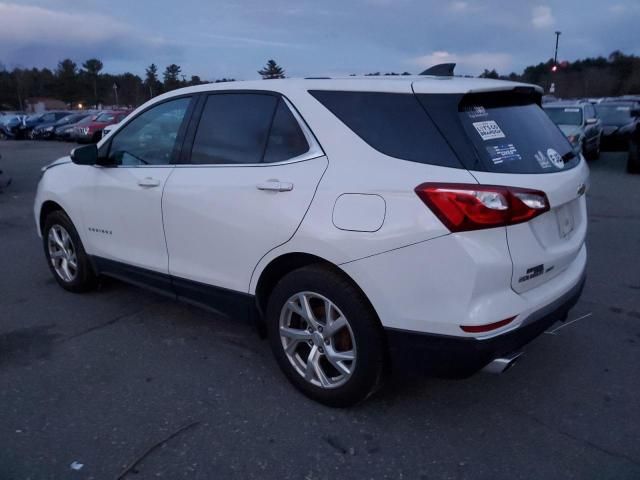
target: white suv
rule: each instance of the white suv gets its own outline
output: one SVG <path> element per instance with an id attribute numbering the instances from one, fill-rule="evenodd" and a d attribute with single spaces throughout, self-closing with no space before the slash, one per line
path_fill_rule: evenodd
<path id="1" fill-rule="evenodd" d="M 98 144 L 78 148 L 45 169 L 35 200 L 35 217 L 49 266 L 62 288 L 78 292 L 93 287 L 100 275 L 120 278 L 210 308 L 233 319 L 249 318 L 268 334 L 276 359 L 289 380 L 312 399 L 342 407 L 364 399 L 379 386 L 388 366 L 467 375 L 481 369 L 502 370 L 510 365 L 525 345 L 556 321 L 564 319 L 581 293 L 585 271 L 587 165 L 540 107 L 540 88 L 503 81 L 426 77 L 271 80 L 196 86 L 167 93 L 139 107 Z"/>

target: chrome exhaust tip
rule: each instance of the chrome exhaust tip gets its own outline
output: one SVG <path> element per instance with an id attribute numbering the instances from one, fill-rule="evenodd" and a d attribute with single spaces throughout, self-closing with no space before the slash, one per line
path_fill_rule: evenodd
<path id="1" fill-rule="evenodd" d="M 516 352 L 493 360 L 482 369 L 482 371 L 487 373 L 498 374 L 503 373 L 512 367 L 516 362 L 522 354 L 522 352 Z"/>

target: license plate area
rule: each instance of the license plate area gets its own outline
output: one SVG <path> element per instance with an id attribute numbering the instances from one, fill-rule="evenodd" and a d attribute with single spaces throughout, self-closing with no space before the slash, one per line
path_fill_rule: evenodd
<path id="1" fill-rule="evenodd" d="M 556 215 L 557 223 L 558 227 L 559 237 L 563 239 L 569 237 L 573 231 L 575 227 L 573 214 L 571 210 L 570 205 L 564 205 L 557 208 L 556 211 Z"/>

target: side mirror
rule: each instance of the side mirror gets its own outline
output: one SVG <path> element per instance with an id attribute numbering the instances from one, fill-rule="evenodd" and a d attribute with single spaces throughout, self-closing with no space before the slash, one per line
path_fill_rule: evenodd
<path id="1" fill-rule="evenodd" d="M 73 163 L 80 165 L 95 165 L 98 161 L 98 150 L 96 144 L 92 144 L 84 146 L 77 147 L 72 150 L 70 156 Z"/>
<path id="2" fill-rule="evenodd" d="M 592 125 L 597 123 L 597 118 L 588 118 L 586 121 L 586 125 Z"/>

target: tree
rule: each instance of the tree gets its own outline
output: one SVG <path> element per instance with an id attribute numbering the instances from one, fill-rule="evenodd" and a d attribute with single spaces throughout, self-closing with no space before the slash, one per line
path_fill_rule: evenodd
<path id="1" fill-rule="evenodd" d="M 158 78 L 158 70 L 156 65 L 153 63 L 145 70 L 146 74 L 144 84 L 149 93 L 149 98 L 152 98 L 156 95 L 160 93 L 161 87 L 162 85 Z"/>
<path id="2" fill-rule="evenodd" d="M 180 79 L 181 71 L 181 67 L 175 64 L 172 64 L 167 66 L 163 74 L 164 82 L 164 88 L 166 92 L 172 90 L 182 87 L 182 82 Z"/>
<path id="3" fill-rule="evenodd" d="M 87 75 L 92 83 L 93 89 L 93 95 L 94 103 L 96 106 L 99 102 L 98 93 L 98 80 L 100 71 L 103 69 L 103 64 L 100 60 L 95 58 L 92 58 L 85 61 L 82 65 L 85 70 Z"/>
<path id="4" fill-rule="evenodd" d="M 78 71 L 76 63 L 69 59 L 64 59 L 58 63 L 58 66 L 56 72 L 56 81 L 58 85 L 58 94 L 62 100 L 68 103 L 72 103 L 78 96 Z"/>
<path id="5" fill-rule="evenodd" d="M 488 69 L 484 69 L 483 73 L 482 73 L 478 76 L 481 78 L 496 79 L 500 79 L 499 75 L 495 69 L 493 69 L 489 71 Z"/>
<path id="6" fill-rule="evenodd" d="M 285 78 L 285 73 L 283 69 L 272 59 L 270 59 L 264 68 L 257 72 L 262 76 L 263 79 L 276 79 Z"/>

